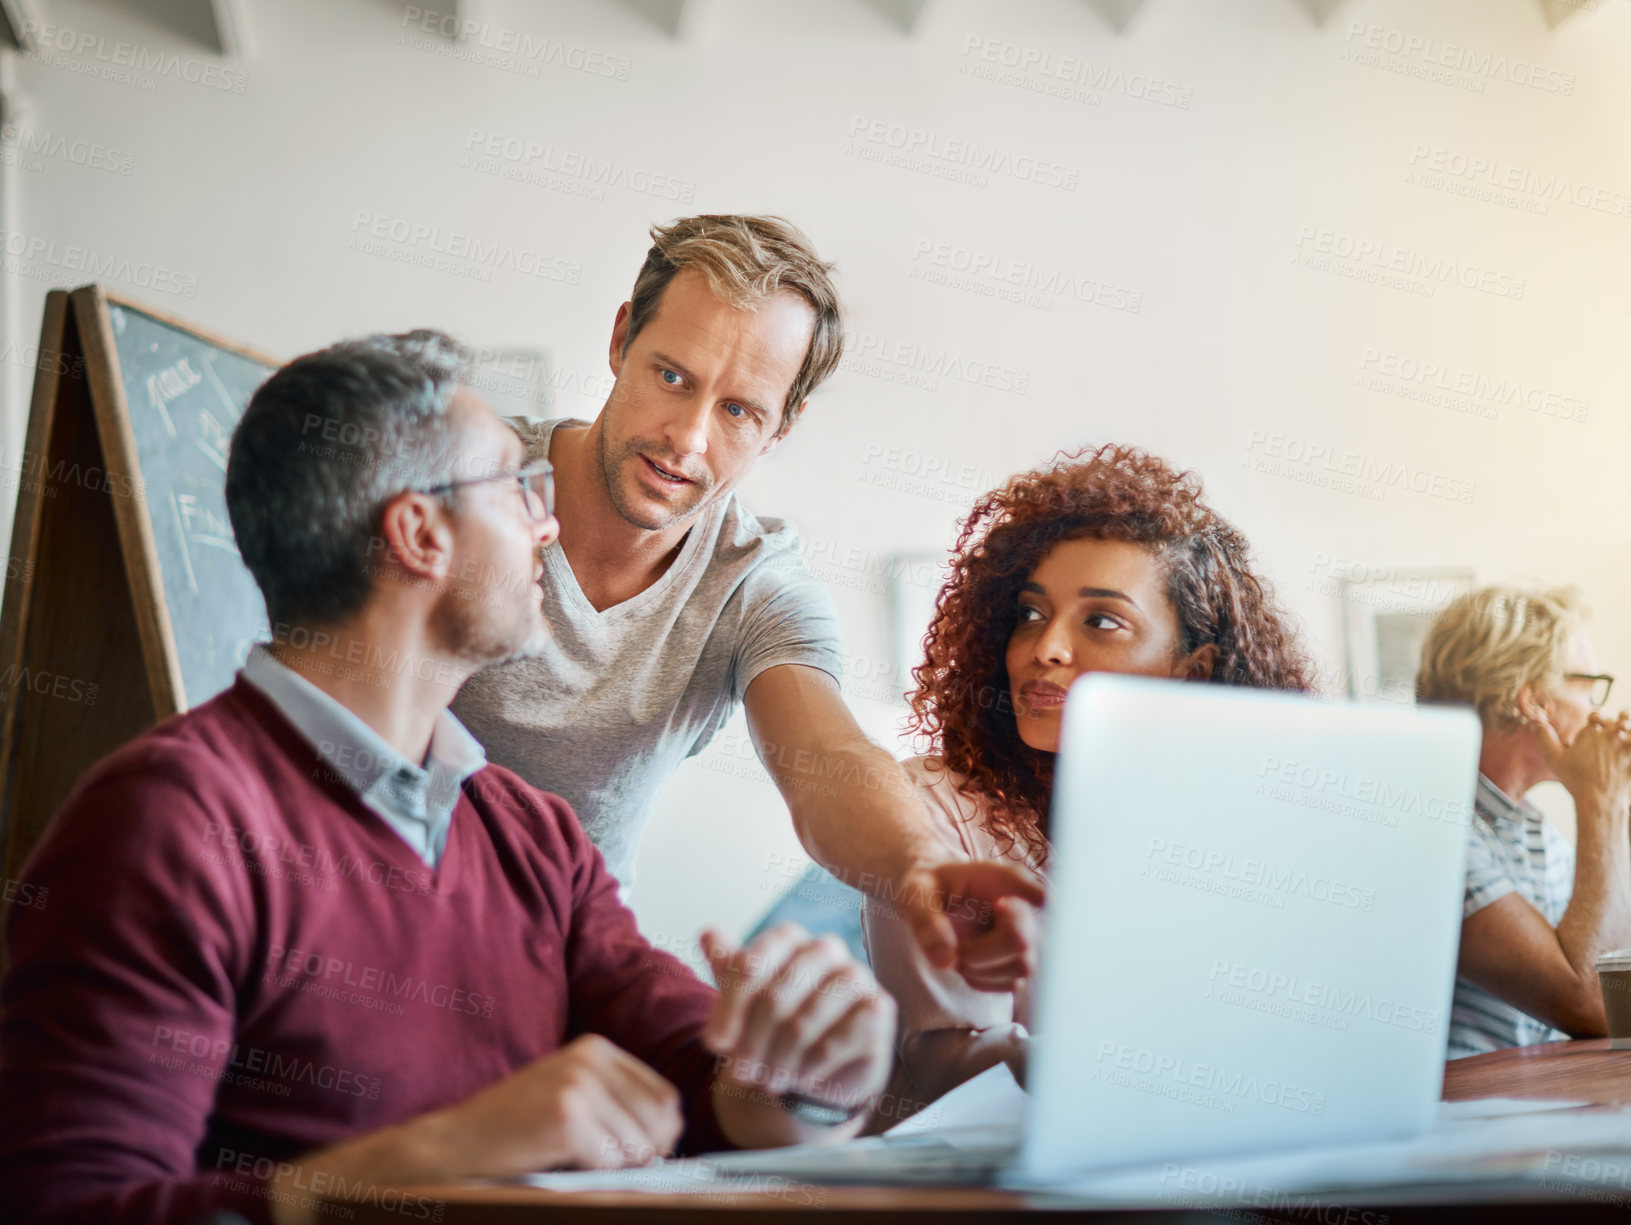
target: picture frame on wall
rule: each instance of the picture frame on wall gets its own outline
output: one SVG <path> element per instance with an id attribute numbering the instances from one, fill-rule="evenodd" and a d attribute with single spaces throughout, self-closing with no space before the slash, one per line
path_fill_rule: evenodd
<path id="1" fill-rule="evenodd" d="M 1424 569 L 1374 571 L 1360 578 L 1345 578 L 1340 584 L 1345 644 L 1345 687 L 1349 696 L 1359 701 L 1409 705 L 1415 702 L 1415 678 L 1425 637 L 1433 620 L 1451 601 L 1473 588 L 1474 572 L 1465 566 Z"/>

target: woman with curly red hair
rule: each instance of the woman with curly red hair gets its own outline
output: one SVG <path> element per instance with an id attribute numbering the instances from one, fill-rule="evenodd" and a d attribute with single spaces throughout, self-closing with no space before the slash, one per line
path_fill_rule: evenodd
<path id="1" fill-rule="evenodd" d="M 979 500 L 961 530 L 925 641 L 926 659 L 914 671 L 910 726 L 933 750 L 904 764 L 951 854 L 972 860 L 1008 858 L 1045 877 L 1049 843 L 1049 804 L 1065 694 L 1076 677 L 1091 671 L 1139 674 L 1213 683 L 1297 690 L 1312 688 L 1313 668 L 1263 581 L 1252 571 L 1245 537 L 1201 500 L 1201 479 L 1139 449 L 1106 444 L 1021 475 Z M 900 1004 L 901 1092 L 928 1102 L 999 1061 L 1022 1067 L 1033 965 L 1003 954 L 993 961 L 966 960 L 955 970 L 935 970 L 888 907 L 869 898 L 864 915 L 876 978 Z M 1004 901 L 1016 923 L 1029 931 L 1035 926 L 1022 904 Z"/>

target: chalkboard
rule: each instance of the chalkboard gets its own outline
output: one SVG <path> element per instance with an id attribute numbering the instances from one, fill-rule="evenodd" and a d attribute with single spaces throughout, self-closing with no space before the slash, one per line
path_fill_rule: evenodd
<path id="1" fill-rule="evenodd" d="M 223 493 L 230 435 L 256 387 L 271 372 L 268 365 L 130 306 L 110 301 L 107 310 L 134 441 L 140 484 L 153 531 L 155 555 L 177 650 L 183 707 L 194 707 L 230 686 L 252 643 L 270 638 L 263 599 L 235 546 Z"/>
<path id="2" fill-rule="evenodd" d="M 234 545 L 223 496 L 229 438 L 254 389 L 277 363 L 274 359 L 94 285 L 47 294 L 24 453 L 3 475 L 17 481 L 18 499 L 0 621 L 0 825 L 6 879 L 14 879 L 48 820 L 86 768 L 149 726 L 207 700 L 230 685 L 251 644 L 267 636 L 264 604 Z"/>

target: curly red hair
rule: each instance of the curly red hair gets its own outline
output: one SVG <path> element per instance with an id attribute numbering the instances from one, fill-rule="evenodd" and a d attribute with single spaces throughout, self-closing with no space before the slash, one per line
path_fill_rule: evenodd
<path id="1" fill-rule="evenodd" d="M 1148 547 L 1158 560 L 1180 627 L 1184 655 L 1210 643 L 1218 648 L 1210 682 L 1287 690 L 1311 690 L 1314 668 L 1266 583 L 1252 572 L 1246 537 L 1203 502 L 1201 479 L 1137 448 L 1112 444 L 1059 456 L 1049 465 L 1021 475 L 979 499 L 961 529 L 924 643 L 926 661 L 914 668 L 908 728 L 928 741 L 949 769 L 964 777 L 957 789 L 984 810 L 986 826 L 1005 851 L 1018 842 L 1034 863 L 1047 858 L 1047 813 L 1053 778 L 1053 754 L 1031 749 L 1019 737 L 1006 666 L 1006 648 L 1017 623 L 1019 589 L 1048 553 L 1062 541 L 1087 538 L 1132 542 Z"/>

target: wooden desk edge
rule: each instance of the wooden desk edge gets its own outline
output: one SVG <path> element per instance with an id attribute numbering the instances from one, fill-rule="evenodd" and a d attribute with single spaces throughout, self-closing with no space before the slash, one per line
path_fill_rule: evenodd
<path id="1" fill-rule="evenodd" d="M 1131 1210 L 1051 1206 L 1047 1197 L 979 1188 L 816 1186 L 782 1179 L 783 1191 L 719 1193 L 562 1192 L 509 1184 L 404 1187 L 397 1193 L 396 1206 L 346 1204 L 355 1214 L 333 1217 L 361 1223 L 432 1219 L 447 1225 L 501 1225 L 535 1221 L 547 1210 L 551 1225 L 604 1225 L 626 1219 L 645 1225 L 699 1225 L 725 1214 L 732 1225 L 757 1225 L 799 1212 L 837 1213 L 853 1225 L 930 1217 L 935 1222 L 1025 1222 L 1042 1213 L 1054 1220 L 1110 1220 Z M 1443 1100 L 1452 1101 L 1501 1096 L 1589 1101 L 1631 1106 L 1631 1051 L 1610 1051 L 1608 1039 L 1587 1039 L 1503 1050 L 1446 1064 Z M 1496 1202 L 1454 1204 L 1390 1205 L 1377 1211 L 1394 1221 L 1511 1221 L 1567 1218 L 1572 1221 L 1623 1219 L 1626 1206 L 1551 1200 L 1539 1195 Z M 1192 1220 L 1194 1209 L 1175 1206 L 1138 1210 L 1140 1222 Z M 1361 1209 L 1363 1197 L 1330 1198 L 1317 1203 Z M 439 1215 L 420 1215 L 407 1206 L 442 1209 Z M 1275 1220 L 1272 1210 L 1255 1210 L 1262 1219 Z"/>
<path id="2" fill-rule="evenodd" d="M 725 1217 L 734 1225 L 755 1225 L 782 1220 L 794 1213 L 838 1214 L 851 1223 L 913 1220 L 984 1225 L 1028 1221 L 1048 1207 L 1021 1193 L 978 1188 L 868 1187 L 816 1185 L 778 1178 L 785 1190 L 664 1193 L 621 1191 L 564 1192 L 510 1184 L 413 1186 L 402 1188 L 373 1204 L 344 1204 L 326 1201 L 320 1218 L 360 1223 L 429 1220 L 445 1225 L 508 1225 L 547 1219 L 551 1225 L 603 1225 L 627 1219 L 646 1225 L 698 1225 Z"/>

